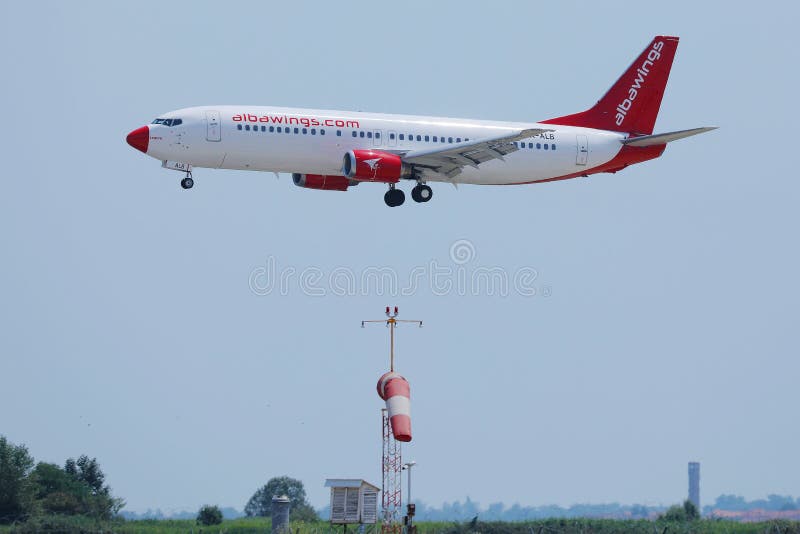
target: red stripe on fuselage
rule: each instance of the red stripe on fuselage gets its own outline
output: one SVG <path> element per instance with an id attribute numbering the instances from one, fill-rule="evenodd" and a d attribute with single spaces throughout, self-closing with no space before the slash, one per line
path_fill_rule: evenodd
<path id="1" fill-rule="evenodd" d="M 601 165 L 578 172 L 556 177 L 540 180 L 502 184 L 497 185 L 519 185 L 557 181 L 586 176 L 598 173 L 613 173 L 622 170 L 630 165 L 642 162 L 660 157 L 666 148 L 666 144 L 643 147 L 635 147 L 627 145 L 623 145 L 617 155 L 609 161 Z"/>

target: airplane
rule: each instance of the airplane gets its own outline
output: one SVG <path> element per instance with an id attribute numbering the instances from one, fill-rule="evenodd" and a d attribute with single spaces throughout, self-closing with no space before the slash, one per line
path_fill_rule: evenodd
<path id="1" fill-rule="evenodd" d="M 708 127 L 652 134 L 679 39 L 671 36 L 656 36 L 623 74 L 593 107 L 581 112 L 536 122 L 510 122 L 311 109 L 238 105 L 197 106 L 170 112 L 127 134 L 127 144 L 162 162 L 162 167 L 185 173 L 180 185 L 187 190 L 193 187 L 193 168 L 229 169 L 291 173 L 295 185 L 309 189 L 344 191 L 363 182 L 378 182 L 388 186 L 383 200 L 390 208 L 404 204 L 406 194 L 397 186 L 401 179 L 415 182 L 410 195 L 415 202 L 428 202 L 434 193 L 428 183 L 510 185 L 548 182 L 617 171 L 661 156 L 669 142 L 713 130 Z"/>

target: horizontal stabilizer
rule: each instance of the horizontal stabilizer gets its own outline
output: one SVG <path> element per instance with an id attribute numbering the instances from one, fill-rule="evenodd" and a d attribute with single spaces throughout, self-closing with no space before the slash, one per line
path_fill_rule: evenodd
<path id="1" fill-rule="evenodd" d="M 715 129 L 718 127 L 703 127 L 692 129 L 665 133 L 653 135 L 634 137 L 622 140 L 623 145 L 638 147 L 644 147 L 665 144 L 680 139 L 707 132 Z"/>

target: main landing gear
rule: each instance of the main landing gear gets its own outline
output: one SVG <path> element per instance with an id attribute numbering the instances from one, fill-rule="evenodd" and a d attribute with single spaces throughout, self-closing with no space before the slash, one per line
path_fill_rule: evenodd
<path id="1" fill-rule="evenodd" d="M 405 199 L 405 195 L 403 191 L 395 187 L 395 184 L 389 184 L 389 190 L 385 193 L 384 200 L 387 206 L 392 207 L 400 206 L 404 203 Z"/>
<path id="2" fill-rule="evenodd" d="M 185 177 L 181 180 L 180 184 L 183 189 L 190 189 L 192 188 L 194 184 L 191 172 L 187 172 Z"/>
<path id="3" fill-rule="evenodd" d="M 405 200 L 405 196 L 404 192 L 396 187 L 395 184 L 390 184 L 389 189 L 385 194 L 384 199 L 387 206 L 394 207 L 402 205 Z M 430 187 L 423 183 L 419 183 L 411 190 L 411 196 L 414 201 L 418 203 L 428 202 L 433 197 L 433 192 Z"/>
<path id="4" fill-rule="evenodd" d="M 412 189 L 411 194 L 413 200 L 419 203 L 424 202 L 428 202 L 432 197 L 433 193 L 431 188 L 423 183 L 420 183 Z"/>

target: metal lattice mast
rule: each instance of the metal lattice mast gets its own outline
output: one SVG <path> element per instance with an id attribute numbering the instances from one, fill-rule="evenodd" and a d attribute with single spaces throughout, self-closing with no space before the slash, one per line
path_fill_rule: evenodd
<path id="1" fill-rule="evenodd" d="M 399 532 L 399 518 L 402 502 L 401 476 L 402 468 L 401 444 L 395 439 L 393 435 L 387 411 L 384 407 L 381 411 L 382 419 L 382 521 L 381 533 L 388 533 Z"/>

